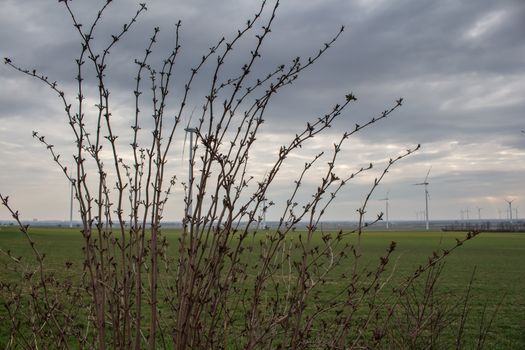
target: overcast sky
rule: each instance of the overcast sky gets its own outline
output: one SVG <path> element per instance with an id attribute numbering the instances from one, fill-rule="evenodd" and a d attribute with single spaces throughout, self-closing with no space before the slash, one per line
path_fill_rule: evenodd
<path id="1" fill-rule="evenodd" d="M 421 150 L 396 165 L 373 195 L 368 212 L 373 215 L 385 208 L 383 198 L 389 193 L 390 219 L 415 219 L 424 208 L 424 188 L 412 184 L 424 181 L 429 167 L 430 219 L 458 219 L 468 211 L 469 218 L 504 218 L 508 216 L 506 200 L 512 200 L 520 218 L 525 216 L 525 65 L 525 1 L 443 0 L 438 1 L 422 0 L 285 0 L 279 8 L 273 28 L 256 68 L 257 72 L 268 72 L 279 63 L 288 64 L 295 56 L 311 56 L 345 24 L 346 30 L 332 48 L 293 85 L 288 87 L 273 101 L 253 155 L 252 173 L 262 177 L 266 166 L 275 160 L 278 148 L 304 127 L 305 123 L 327 112 L 351 91 L 359 98 L 328 132 L 310 142 L 305 149 L 291 156 L 269 197 L 278 203 L 289 194 L 290 186 L 307 158 L 320 150 L 329 150 L 342 133 L 388 109 L 401 96 L 405 104 L 389 118 L 376 124 L 345 143 L 338 170 L 342 175 L 374 161 L 376 169 L 347 186 L 327 214 L 326 219 L 354 220 L 364 194 L 388 159 L 421 143 Z M 55 95 L 41 84 L 2 65 L 0 69 L 0 192 L 10 197 L 24 219 L 67 219 L 69 215 L 69 186 L 47 152 L 31 135 L 33 130 L 41 132 L 70 163 L 73 144 L 63 109 Z M 127 133 L 132 122 L 127 116 L 131 110 L 134 70 L 133 59 L 140 58 L 154 26 L 162 28 L 155 59 L 158 63 L 173 44 L 174 25 L 180 18 L 182 53 L 177 71 L 178 82 L 184 82 L 190 69 L 221 36 L 231 37 L 258 9 L 259 1 L 154 0 L 129 34 L 112 52 L 108 70 L 115 102 L 116 122 L 122 133 Z M 78 38 L 63 5 L 56 1 L 30 0 L 0 0 L 0 53 L 24 68 L 34 68 L 60 83 L 74 97 L 75 58 L 79 48 Z M 94 36 L 104 44 L 137 9 L 138 3 L 130 0 L 114 0 Z M 254 43 L 254 31 L 237 49 L 225 73 L 238 71 Z M 72 1 L 81 23 L 88 23 L 96 14 L 98 1 Z M 183 177 L 187 168 L 180 158 L 183 134 L 179 132 L 169 169 Z M 179 184 L 165 216 L 169 220 L 178 220 L 182 211 L 180 204 L 181 188 Z M 206 78 L 195 85 L 191 103 L 201 107 Z M 8 211 L 0 209 L 0 219 L 9 219 Z M 269 211 L 269 219 L 275 219 L 278 212 L 277 208 Z M 326 157 L 319 164 L 318 174 L 328 161 Z M 309 185 L 315 186 L 314 176 Z"/>

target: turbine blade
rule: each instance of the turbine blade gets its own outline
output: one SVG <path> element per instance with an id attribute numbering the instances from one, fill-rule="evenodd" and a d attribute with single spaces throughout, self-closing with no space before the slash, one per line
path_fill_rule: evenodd
<path id="1" fill-rule="evenodd" d="M 430 166 L 430 167 L 425 178 L 424 183 L 426 183 L 428 179 L 432 166 Z"/>
<path id="2" fill-rule="evenodd" d="M 191 123 L 196 107 L 194 107 L 190 115 L 190 117 L 186 126 L 186 129 L 190 127 L 189 126 Z"/>
<path id="3" fill-rule="evenodd" d="M 188 121 L 186 125 L 184 139 L 182 152 L 181 159 L 182 165 L 184 162 L 184 157 L 186 145 L 188 129 L 189 129 L 189 126 L 193 117 L 194 112 L 196 108 L 197 107 L 194 107 L 191 113 Z"/>
<path id="4" fill-rule="evenodd" d="M 185 148 L 187 139 L 187 135 L 188 131 L 186 130 L 185 130 L 183 146 L 182 151 L 181 159 L 181 163 L 184 164 L 184 160 Z"/>

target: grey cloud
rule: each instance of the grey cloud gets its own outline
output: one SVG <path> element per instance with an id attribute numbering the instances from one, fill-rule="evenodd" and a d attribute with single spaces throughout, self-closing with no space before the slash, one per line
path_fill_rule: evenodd
<path id="1" fill-rule="evenodd" d="M 362 158 L 382 159 L 398 151 L 386 147 L 391 144 L 402 149 L 423 143 L 422 151 L 399 165 L 402 173 L 393 172 L 387 182 L 404 186 L 408 219 L 412 216 L 409 201 L 422 195 L 410 183 L 425 174 L 429 164 L 460 167 L 456 172 L 435 170 L 434 187 L 443 186 L 443 202 L 447 192 L 457 201 L 468 194 L 460 190 L 468 183 L 479 183 L 470 189 L 481 198 L 483 193 L 502 193 L 525 197 L 519 177 L 524 161 L 518 155 L 525 147 L 523 112 L 524 108 L 525 50 L 525 3 L 517 0 L 421 1 L 417 0 L 389 1 L 309 1 L 289 0 L 281 3 L 272 33 L 262 49 L 262 58 L 254 69 L 257 74 L 267 72 L 298 55 L 305 58 L 313 54 L 343 25 L 347 26 L 345 32 L 332 48 L 292 86 L 285 88 L 267 111 L 264 132 L 282 138 L 302 129 L 306 120 L 318 117 L 343 100 L 346 93 L 354 92 L 358 99 L 333 126 L 324 142 L 330 147 L 331 139 L 389 108 L 397 97 L 405 97 L 405 104 L 389 118 L 364 131 L 358 140 Z M 109 76 L 121 127 L 128 128 L 130 109 L 127 105 L 133 89 L 135 71 L 134 58 L 140 58 L 155 25 L 162 27 L 153 63 L 159 65 L 172 48 L 175 22 L 182 19 L 181 40 L 182 48 L 170 108 L 176 107 L 190 69 L 208 49 L 223 36 L 231 37 L 258 8 L 259 1 L 159 1 L 149 3 L 149 8 L 127 36 L 111 51 Z M 75 68 L 73 60 L 78 54 L 77 36 L 62 4 L 32 0 L 22 2 L 9 0 L 4 2 L 0 20 L 0 51 L 24 67 L 35 68 L 60 82 L 73 101 Z M 13 72 L 3 65 L 1 69 L 0 119 L 6 126 L 16 122 L 19 130 L 42 129 L 67 151 L 71 142 L 48 125 L 64 121 L 64 115 L 52 92 L 45 92 L 40 84 Z M 105 43 L 137 9 L 135 1 L 113 1 L 95 35 Z M 234 51 L 230 63 L 224 67 L 221 79 L 235 76 L 253 46 L 254 31 Z M 209 86 L 210 65 L 202 73 L 194 86 L 188 114 L 195 105 L 198 109 Z M 71 2 L 78 12 L 80 21 L 86 25 L 98 9 L 92 2 Z M 471 171 L 454 158 L 454 154 L 464 158 L 483 159 L 481 169 Z M 0 128 L 0 140 L 16 144 L 16 136 Z M 16 167 L 17 157 L 9 155 L 17 149 L 10 148 L 1 155 Z M 492 163 L 500 167 L 502 162 L 511 162 L 506 169 L 490 170 Z M 442 145 L 459 140 L 461 145 L 451 150 Z M 507 159 L 491 151 L 495 150 L 515 154 Z M 10 183 L 10 176 L 4 169 L 0 174 L 5 183 Z M 262 153 L 258 161 L 266 164 L 270 161 Z M 333 218 L 342 217 L 343 212 L 336 208 Z M 475 142 L 485 145 L 476 153 Z M 268 7 L 261 24 L 268 18 Z M 448 213 L 443 203 L 442 213 Z"/>

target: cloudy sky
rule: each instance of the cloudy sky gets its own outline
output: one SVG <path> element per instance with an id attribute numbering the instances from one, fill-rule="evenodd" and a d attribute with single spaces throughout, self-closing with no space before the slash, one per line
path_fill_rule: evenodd
<path id="1" fill-rule="evenodd" d="M 368 213 L 374 214 L 385 208 L 383 198 L 389 193 L 391 219 L 416 219 L 424 206 L 424 188 L 412 184 L 424 181 L 429 167 L 430 219 L 451 219 L 468 218 L 504 218 L 508 216 L 506 200 L 512 200 L 519 217 L 525 216 L 525 56 L 525 1 L 443 0 L 439 1 L 421 0 L 284 0 L 280 7 L 270 36 L 263 46 L 255 72 L 267 72 L 280 63 L 287 64 L 296 56 L 311 56 L 345 24 L 345 32 L 325 55 L 273 101 L 253 154 L 251 171 L 258 179 L 275 158 L 280 145 L 284 144 L 310 120 L 314 120 L 344 100 L 345 93 L 353 92 L 358 99 L 329 130 L 292 155 L 269 196 L 277 203 L 282 202 L 305 161 L 321 150 L 328 151 L 342 133 L 388 109 L 401 96 L 405 104 L 389 118 L 372 126 L 345 143 L 337 171 L 342 176 L 373 161 L 375 169 L 345 187 L 327 215 L 326 219 L 353 220 L 364 194 L 388 159 L 421 143 L 421 150 L 397 164 L 372 196 Z M 69 186 L 42 146 L 30 136 L 33 130 L 38 131 L 57 147 L 66 163 L 72 161 L 73 143 L 62 107 L 54 94 L 41 84 L 2 64 L 0 68 L 0 192 L 10 197 L 24 219 L 68 219 Z M 129 133 L 134 72 L 133 60 L 140 57 L 154 26 L 159 26 L 161 31 L 154 61 L 160 62 L 173 44 L 175 22 L 181 19 L 181 54 L 177 69 L 177 83 L 183 84 L 192 66 L 222 36 L 231 37 L 258 9 L 259 1 L 153 0 L 127 37 L 111 52 L 108 71 L 115 106 L 116 124 L 122 134 Z M 22 67 L 36 69 L 58 83 L 74 97 L 75 59 L 79 50 L 78 38 L 63 5 L 56 1 L 28 0 L 0 0 L 0 53 Z M 130 0 L 114 0 L 94 36 L 103 45 L 137 9 L 138 3 Z M 253 32 L 240 44 L 224 72 L 224 76 L 233 75 L 246 60 L 257 33 Z M 188 166 L 181 159 L 183 134 L 178 132 L 170 165 L 171 171 L 183 178 Z M 72 1 L 81 23 L 88 23 L 96 14 L 98 1 Z M 179 184 L 165 214 L 168 220 L 177 220 L 181 215 L 180 196 L 182 190 Z M 206 74 L 194 87 L 191 104 L 201 107 Z M 320 173 L 328 160 L 324 157 L 308 182 L 312 190 L 315 186 L 315 175 Z M 269 219 L 276 219 L 278 207 L 269 211 Z M 0 220 L 9 218 L 7 210 L 1 209 Z M 309 186 L 305 186 L 302 199 L 307 199 Z"/>

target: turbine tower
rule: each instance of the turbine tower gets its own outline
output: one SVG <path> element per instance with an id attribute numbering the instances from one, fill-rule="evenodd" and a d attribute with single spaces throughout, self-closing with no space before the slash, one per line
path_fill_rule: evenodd
<path id="1" fill-rule="evenodd" d="M 431 166 L 428 171 L 424 181 L 421 183 L 417 183 L 413 185 L 424 185 L 425 195 L 425 212 L 424 210 L 425 216 L 426 226 L 426 230 L 429 230 L 429 217 L 428 202 L 429 198 L 428 187 L 429 184 L 428 179 L 431 169 Z"/>
<path id="2" fill-rule="evenodd" d="M 197 129 L 195 128 L 186 127 L 185 130 L 186 133 L 184 142 L 183 151 L 184 153 L 184 148 L 186 139 L 188 132 L 190 135 L 190 140 L 189 155 L 188 162 L 189 160 L 188 181 L 188 199 L 187 212 L 186 214 L 188 218 L 192 213 L 192 202 L 193 168 L 193 149 L 194 147 L 193 134 L 197 132 Z"/>
<path id="3" fill-rule="evenodd" d="M 510 222 L 511 224 L 513 220 L 512 213 L 512 202 L 515 200 L 504 200 L 508 203 L 509 207 L 509 216 Z"/>
<path id="4" fill-rule="evenodd" d="M 70 188 L 70 204 L 69 227 L 72 228 L 73 226 L 73 197 L 75 181 L 70 180 L 71 185 Z M 72 175 L 72 173 L 70 170 L 70 174 L 69 178 L 71 179 Z"/>
<path id="5" fill-rule="evenodd" d="M 386 223 L 386 229 L 389 229 L 389 195 L 389 191 L 387 191 L 386 196 L 386 197 L 382 199 L 380 199 L 385 201 L 385 205 Z"/>

